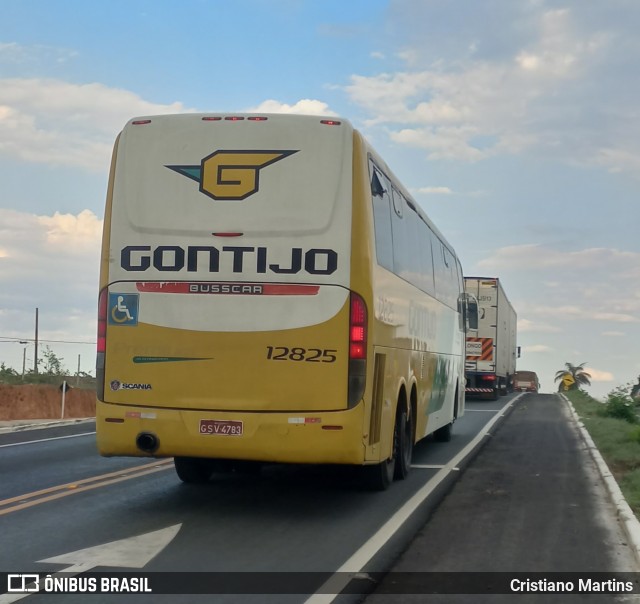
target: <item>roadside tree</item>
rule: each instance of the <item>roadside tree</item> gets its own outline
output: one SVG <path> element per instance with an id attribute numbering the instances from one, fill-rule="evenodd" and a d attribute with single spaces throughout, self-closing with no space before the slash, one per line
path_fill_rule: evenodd
<path id="1" fill-rule="evenodd" d="M 587 363 L 582 363 L 579 365 L 574 365 L 571 363 L 565 363 L 565 368 L 557 372 L 554 381 L 559 382 L 558 391 L 563 391 L 580 389 L 583 386 L 591 386 L 590 380 L 591 376 L 584 368 Z"/>

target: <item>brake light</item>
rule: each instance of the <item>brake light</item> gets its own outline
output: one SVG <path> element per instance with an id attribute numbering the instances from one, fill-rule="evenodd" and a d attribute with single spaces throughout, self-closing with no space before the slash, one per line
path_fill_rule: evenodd
<path id="1" fill-rule="evenodd" d="M 228 116 L 224 118 L 224 119 L 228 121 L 241 121 L 245 119 L 245 117 L 241 116 Z"/>
<path id="2" fill-rule="evenodd" d="M 204 121 L 221 121 L 222 119 L 221 117 L 215 116 L 206 116 L 201 118 L 203 122 Z"/>
<path id="3" fill-rule="evenodd" d="M 151 121 L 150 119 L 147 119 L 143 120 L 138 120 L 132 121 L 132 125 L 145 125 L 151 123 Z"/>
<path id="4" fill-rule="evenodd" d="M 350 296 L 349 341 L 349 361 L 347 402 L 348 408 L 352 408 L 362 400 L 366 385 L 367 347 L 367 307 L 362 297 L 352 292 Z"/>
<path id="5" fill-rule="evenodd" d="M 350 303 L 350 344 L 349 359 L 366 359 L 367 331 L 367 310 L 364 301 L 359 295 L 352 293 Z"/>
<path id="6" fill-rule="evenodd" d="M 267 121 L 268 118 L 264 116 L 251 116 L 247 118 L 250 121 Z"/>
<path id="7" fill-rule="evenodd" d="M 97 345 L 97 353 L 104 353 L 106 349 L 106 338 L 107 318 L 108 296 L 108 289 L 106 288 L 99 293 L 98 310 L 98 322 Z"/>
<path id="8" fill-rule="evenodd" d="M 341 123 L 340 121 L 332 120 L 320 120 L 320 123 L 326 125 L 330 125 L 334 126 L 341 125 Z"/>

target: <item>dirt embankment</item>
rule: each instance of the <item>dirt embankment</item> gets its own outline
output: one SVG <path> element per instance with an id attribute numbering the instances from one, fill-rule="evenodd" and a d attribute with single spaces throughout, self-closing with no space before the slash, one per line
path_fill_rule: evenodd
<path id="1" fill-rule="evenodd" d="M 0 385 L 0 421 L 7 420 L 36 419 L 60 419 L 62 410 L 61 406 L 62 394 L 58 387 L 50 385 Z M 76 418 L 95 417 L 95 406 L 96 396 L 94 391 L 76 388 L 67 391 L 65 395 L 65 403 L 64 418 Z"/>

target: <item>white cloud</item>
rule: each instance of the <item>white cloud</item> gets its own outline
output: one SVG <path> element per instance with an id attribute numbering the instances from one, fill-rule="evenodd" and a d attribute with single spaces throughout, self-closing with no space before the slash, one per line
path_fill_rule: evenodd
<path id="1" fill-rule="evenodd" d="M 456 30 L 444 46 L 450 51 L 457 40 L 457 54 L 450 56 L 433 45 L 423 24 L 439 12 L 420 3 L 405 2 L 404 26 L 414 30 L 399 55 L 405 62 L 407 70 L 368 76 L 354 74 L 345 89 L 351 100 L 369 114 L 368 127 L 384 124 L 390 127 L 390 136 L 395 142 L 425 150 L 429 159 L 444 159 L 474 162 L 499 155 L 529 153 L 557 158 L 567 163 L 601 167 L 613 171 L 640 172 L 640 145 L 635 126 L 636 103 L 629 94 L 612 94 L 606 87 L 594 88 L 594 81 L 608 74 L 607 62 L 617 60 L 616 51 L 627 41 L 621 32 L 608 30 L 609 24 L 595 24 L 584 18 L 581 7 L 546 10 L 543 4 L 515 9 L 502 7 L 502 12 L 512 14 L 512 19 L 502 19 L 500 37 L 512 43 L 509 52 L 494 54 L 479 51 L 493 45 L 494 40 L 482 39 L 471 41 Z M 497 12 L 494 8 L 474 9 L 488 21 Z M 466 35 L 479 35 L 475 29 Z M 487 28 L 487 38 L 493 29 Z"/>
<path id="2" fill-rule="evenodd" d="M 416 189 L 415 192 L 419 194 L 432 195 L 450 195 L 454 192 L 448 187 L 444 186 L 439 186 L 435 187 L 424 187 Z"/>
<path id="3" fill-rule="evenodd" d="M 4 311 L 0 318 L 0 335 L 22 339 L 33 333 L 33 314 L 36 307 L 40 309 L 40 329 L 42 338 L 88 341 L 95 340 L 96 303 L 102 222 L 89 209 L 74 215 L 56 213 L 52 216 L 36 215 L 0 208 L 0 237 L 6 254 L 0 258 L 0 306 Z"/>
<path id="4" fill-rule="evenodd" d="M 46 242 L 50 247 L 75 252 L 88 249 L 94 251 L 96 247 L 96 241 L 100 241 L 102 234 L 102 220 L 98 219 L 90 210 L 84 210 L 77 215 L 56 213 L 52 216 L 38 216 L 37 221 L 46 231 Z"/>
<path id="5" fill-rule="evenodd" d="M 35 307 L 39 309 L 39 338 L 44 339 L 95 343 L 96 328 L 98 280 L 102 223 L 90 210 L 83 210 L 76 215 L 68 214 L 38 215 L 0 208 L 0 240 L 5 253 L 0 260 L 0 336 L 19 340 L 33 337 Z M 65 359 L 67 368 L 76 366 L 77 355 L 82 353 L 84 370 L 90 370 L 95 358 L 93 345 L 75 347 L 57 342 L 50 346 Z M 5 343 L 1 351 L 3 360 L 15 368 L 22 366 L 22 349 Z M 27 349 L 29 367 L 33 361 L 32 347 Z"/>
<path id="6" fill-rule="evenodd" d="M 3 307 L 17 309 L 33 306 L 35 300 L 43 300 L 49 306 L 56 306 L 64 300 L 73 300 L 75 295 L 85 294 L 90 291 L 92 299 L 96 295 L 92 288 L 96 286 L 102 229 L 102 222 L 90 210 L 85 210 L 76 215 L 55 213 L 51 216 L 30 214 L 8 209 L 0 209 L 0 239 L 3 243 L 4 254 L 0 259 L 0 297 Z"/>
<path id="7" fill-rule="evenodd" d="M 538 322 L 523 318 L 518 318 L 517 325 L 518 333 L 557 333 L 563 331 L 557 327 L 544 322 Z"/>
<path id="8" fill-rule="evenodd" d="M 640 318 L 634 315 L 597 310 L 591 307 L 586 308 L 575 305 L 562 305 L 558 306 L 536 305 L 528 308 L 528 313 L 543 316 L 553 317 L 556 320 L 579 320 L 598 321 L 618 323 L 640 323 Z"/>
<path id="9" fill-rule="evenodd" d="M 79 167 L 93 171 L 107 171 L 115 137 L 131 117 L 192 111 L 179 102 L 160 104 L 147 101 L 131 91 L 109 87 L 99 83 L 76 84 L 54 79 L 28 79 L 9 78 L 0 80 L 0 154 L 29 162 Z M 309 114 L 335 116 L 334 112 L 322 100 L 302 99 L 291 105 L 274 100 L 266 100 L 251 110 L 261 112 Z"/>
<path id="10" fill-rule="evenodd" d="M 133 116 L 182 112 L 186 111 L 182 103 L 176 102 L 168 105 L 148 102 L 130 91 L 113 88 L 98 83 L 76 84 L 54 79 L 15 79 L 0 79 L 0 154 L 32 162 L 81 167 L 93 171 L 107 170 L 112 147 L 117 134 L 127 121 Z"/>
<path id="11" fill-rule="evenodd" d="M 269 99 L 246 111 L 253 112 L 274 113 L 295 114 L 318 115 L 335 116 L 336 114 L 330 110 L 327 104 L 319 100 L 309 99 L 302 99 L 291 105 L 275 100 Z"/>
<path id="12" fill-rule="evenodd" d="M 0 43 L 0 62 L 5 64 L 20 65 L 24 66 L 25 64 L 34 63 L 54 62 L 58 64 L 66 62 L 78 56 L 77 51 L 63 48 L 37 44 L 26 46 L 14 42 Z"/>
<path id="13" fill-rule="evenodd" d="M 598 268 L 607 267 L 630 270 L 640 265 L 640 253 L 630 252 L 607 248 L 589 248 L 581 250 L 567 252 L 547 247 L 537 244 L 524 244 L 496 249 L 493 255 L 478 262 L 478 266 L 485 268 L 498 269 L 516 268 L 526 266 L 527 270 L 537 269 L 558 268 L 583 269 L 591 270 Z"/>
<path id="14" fill-rule="evenodd" d="M 624 335 L 625 330 L 635 333 L 640 325 L 640 289 L 636 278 L 640 265 L 640 253 L 610 248 L 590 248 L 574 250 L 564 250 L 537 244 L 524 244 L 499 248 L 476 264 L 483 273 L 499 274 L 507 281 L 516 283 L 515 290 L 519 299 L 514 300 L 518 315 L 518 331 L 524 334 L 547 333 L 569 333 L 576 328 L 580 331 L 573 338 L 594 340 L 600 334 L 607 337 Z M 553 344 L 559 347 L 559 340 L 553 339 Z"/>
<path id="15" fill-rule="evenodd" d="M 555 350 L 551 347 L 546 345 L 531 345 L 529 346 L 523 346 L 522 351 L 526 353 L 546 353 Z"/>
<path id="16" fill-rule="evenodd" d="M 585 367 L 585 371 L 590 374 L 590 382 L 613 382 L 615 379 L 614 375 L 610 372 L 604 371 L 589 367 Z"/>

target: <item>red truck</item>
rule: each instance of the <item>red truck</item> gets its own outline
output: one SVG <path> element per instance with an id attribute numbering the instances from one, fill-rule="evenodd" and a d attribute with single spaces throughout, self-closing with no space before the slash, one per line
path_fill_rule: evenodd
<path id="1" fill-rule="evenodd" d="M 523 371 L 517 370 L 514 376 L 514 390 L 524 392 L 532 392 L 537 393 L 540 387 L 538 377 L 536 373 L 531 371 Z"/>

